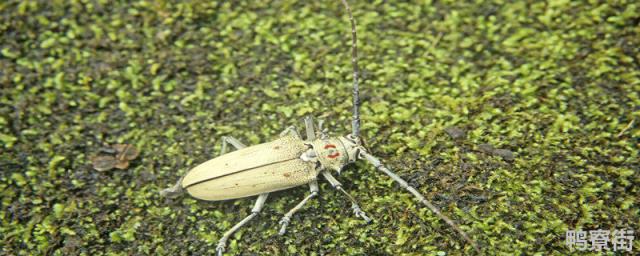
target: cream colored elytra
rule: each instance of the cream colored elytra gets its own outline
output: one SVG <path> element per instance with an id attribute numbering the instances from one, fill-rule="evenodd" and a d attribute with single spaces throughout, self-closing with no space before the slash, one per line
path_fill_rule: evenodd
<path id="1" fill-rule="evenodd" d="M 321 139 L 315 140 L 309 143 L 292 134 L 267 143 L 260 144 L 240 149 L 209 160 L 195 167 L 184 176 L 181 185 L 191 196 L 199 199 L 216 201 L 247 197 L 286 189 L 306 184 L 316 179 L 322 169 L 330 169 L 339 171 L 346 165 L 356 160 L 358 147 L 354 141 L 345 137 Z"/>

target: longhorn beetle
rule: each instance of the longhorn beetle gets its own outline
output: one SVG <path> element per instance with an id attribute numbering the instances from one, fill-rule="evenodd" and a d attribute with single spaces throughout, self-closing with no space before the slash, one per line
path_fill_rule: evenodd
<path id="1" fill-rule="evenodd" d="M 330 172 L 335 171 L 339 174 L 344 167 L 360 159 L 364 159 L 394 180 L 454 229 L 481 255 L 479 248 L 473 240 L 450 219 L 420 193 L 403 179 L 386 167 L 364 147 L 360 136 L 359 99 L 359 88 L 357 54 L 357 42 L 356 25 L 349 6 L 346 0 L 341 0 L 348 14 L 351 23 L 353 79 L 353 105 L 352 134 L 340 137 L 329 137 L 323 129 L 323 121 L 318 122 L 319 131 L 315 131 L 313 120 L 309 117 L 305 118 L 306 140 L 301 137 L 294 126 L 290 126 L 281 133 L 279 138 L 269 142 L 248 147 L 233 137 L 222 137 L 221 155 L 197 166 L 185 174 L 173 187 L 162 190 L 160 195 L 172 197 L 180 194 L 185 190 L 192 196 L 199 199 L 213 201 L 235 199 L 258 195 L 257 200 L 249 215 L 226 232 L 219 241 L 216 250 L 218 255 L 222 255 L 227 241 L 232 234 L 260 213 L 270 192 L 292 188 L 305 184 L 309 185 L 311 193 L 284 215 L 280 222 L 279 235 L 284 234 L 292 216 L 320 192 L 316 178 L 321 175 L 337 190 L 344 194 L 351 203 L 354 214 L 367 222 L 372 221 L 362 210 L 354 198 L 342 188 L 341 184 Z M 228 144 L 237 149 L 226 154 Z"/>

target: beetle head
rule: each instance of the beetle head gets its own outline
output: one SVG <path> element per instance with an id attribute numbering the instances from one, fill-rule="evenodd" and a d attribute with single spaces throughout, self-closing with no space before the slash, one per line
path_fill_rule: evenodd
<path id="1" fill-rule="evenodd" d="M 329 138 L 315 140 L 312 144 L 318 158 L 323 168 L 331 169 L 337 171 L 338 173 L 347 165 L 356 161 L 359 150 L 357 143 L 353 140 L 349 138 L 350 136 L 345 137 Z"/>

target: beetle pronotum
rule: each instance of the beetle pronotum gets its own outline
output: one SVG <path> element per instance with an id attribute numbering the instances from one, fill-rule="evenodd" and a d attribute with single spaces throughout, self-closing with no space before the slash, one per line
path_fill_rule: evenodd
<path id="1" fill-rule="evenodd" d="M 318 124 L 318 131 L 315 130 L 313 120 L 309 117 L 305 118 L 306 136 L 304 140 L 293 126 L 285 129 L 277 140 L 248 147 L 233 137 L 223 137 L 221 155 L 205 162 L 190 170 L 172 187 L 161 191 L 161 196 L 174 196 L 180 194 L 185 190 L 192 196 L 199 199 L 213 201 L 235 199 L 258 195 L 257 200 L 250 214 L 225 233 L 219 241 L 216 250 L 219 256 L 225 251 L 226 242 L 233 233 L 259 214 L 265 203 L 269 193 L 308 184 L 310 188 L 311 193 L 284 215 L 279 223 L 281 227 L 279 233 L 284 234 L 292 216 L 320 192 L 316 178 L 321 175 L 336 189 L 346 196 L 351 203 L 354 214 L 369 223 L 370 218 L 362 211 L 356 200 L 343 189 L 341 183 L 331 174 L 331 170 L 339 173 L 343 168 L 359 159 L 363 159 L 371 163 L 380 171 L 390 177 L 454 229 L 480 254 L 479 248 L 473 240 L 451 220 L 444 215 L 419 192 L 400 177 L 385 166 L 363 146 L 360 135 L 358 67 L 357 58 L 357 42 L 356 25 L 349 6 L 346 0 L 341 0 L 351 21 L 353 80 L 353 109 L 352 134 L 340 137 L 329 137 L 322 128 L 322 120 Z M 226 153 L 228 144 L 236 148 L 234 152 Z"/>

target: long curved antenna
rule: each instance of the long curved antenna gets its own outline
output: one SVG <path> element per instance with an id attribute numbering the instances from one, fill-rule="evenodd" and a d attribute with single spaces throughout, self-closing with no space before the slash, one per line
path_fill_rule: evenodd
<path id="1" fill-rule="evenodd" d="M 352 56 L 351 60 L 353 67 L 353 109 L 352 132 L 352 136 L 355 138 L 359 138 L 360 132 L 360 125 L 359 108 L 360 104 L 359 93 L 359 82 L 358 77 L 359 71 L 357 59 L 357 41 L 356 26 L 355 21 L 352 15 L 351 9 L 346 0 L 341 0 L 346 9 L 348 13 L 351 24 L 352 40 Z"/>
<path id="2" fill-rule="evenodd" d="M 449 218 L 443 214 L 440 210 L 423 196 L 418 190 L 411 186 L 403 179 L 383 165 L 379 159 L 363 150 L 360 151 L 360 155 L 376 167 L 376 168 L 384 173 L 395 181 L 399 183 L 401 187 L 405 189 L 415 196 L 418 200 L 426 206 L 441 219 L 458 232 L 464 239 L 468 243 L 473 246 L 474 249 L 478 255 L 482 255 L 482 253 L 476 242 L 471 239 L 464 231 Z"/>

